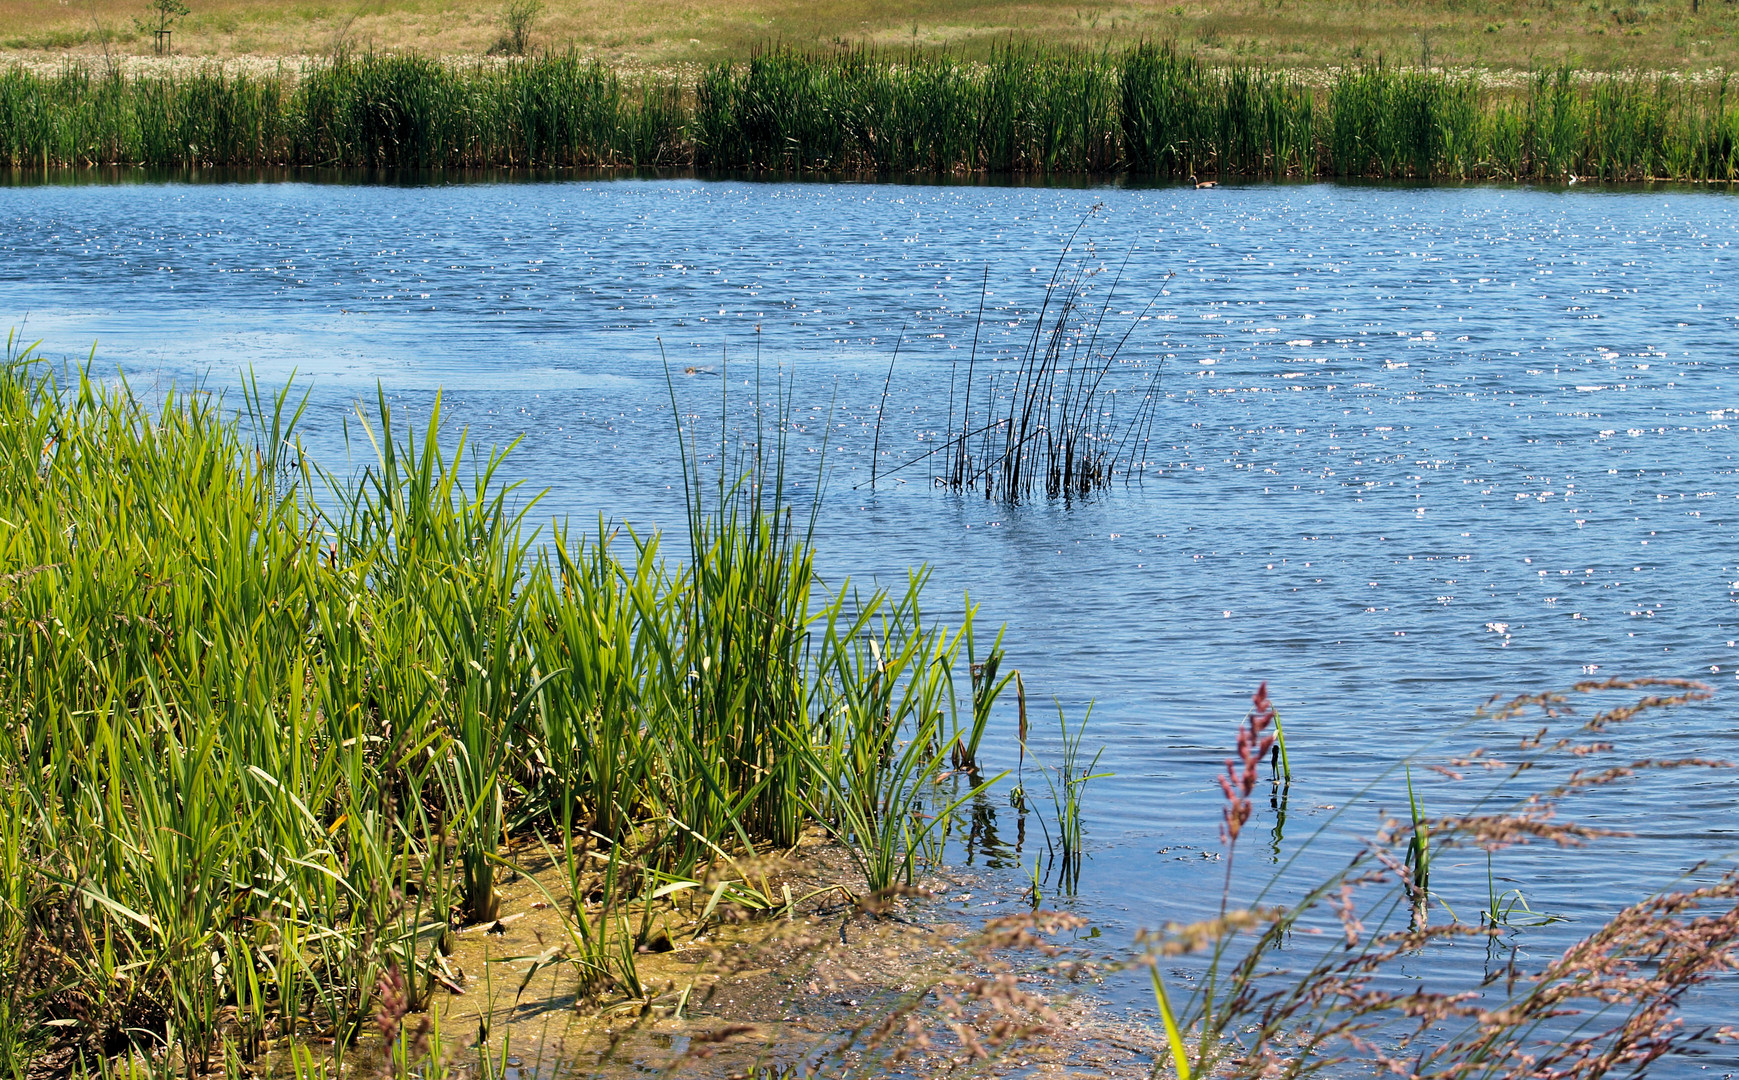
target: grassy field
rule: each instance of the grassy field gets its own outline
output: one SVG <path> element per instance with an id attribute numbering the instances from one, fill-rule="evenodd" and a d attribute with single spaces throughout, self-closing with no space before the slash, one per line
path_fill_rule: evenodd
<path id="1" fill-rule="evenodd" d="M 1739 57 L 1739 6 L 1729 0 L 1705 0 L 1693 15 L 1690 0 L 1218 0 L 1145 0 L 1107 3 L 1096 0 L 829 0 L 801 5 L 784 0 L 548 0 L 532 34 L 535 47 L 577 50 L 615 63 L 660 68 L 745 56 L 774 41 L 805 49 L 842 44 L 917 47 L 979 58 L 1012 35 L 1057 44 L 1118 47 L 1139 39 L 1170 40 L 1211 62 L 1318 69 L 1384 57 L 1392 63 L 1519 69 L 1563 63 L 1590 70 L 1699 71 L 1733 66 Z M 502 35 L 503 0 L 191 0 L 192 11 L 175 32 L 176 52 L 205 57 L 322 55 L 344 44 L 447 55 L 485 53 Z M 152 36 L 137 25 L 146 13 L 144 0 L 0 0 L 0 47 L 38 60 L 73 54 L 149 53 Z"/>

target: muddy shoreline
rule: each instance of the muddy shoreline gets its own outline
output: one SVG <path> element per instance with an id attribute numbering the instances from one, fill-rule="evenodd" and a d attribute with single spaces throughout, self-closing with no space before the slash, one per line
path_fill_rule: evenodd
<path id="1" fill-rule="evenodd" d="M 484 1072 L 517 1069 L 517 1076 L 645 1076 L 648 1072 L 724 1078 L 755 1074 L 791 1075 L 823 1065 L 840 1075 L 919 1075 L 975 1063 L 995 1075 L 1150 1076 L 1160 1037 L 1145 1025 L 1115 1016 L 1092 995 L 1106 957 L 1072 941 L 1066 926 L 1048 938 L 1054 950 L 981 948 L 986 923 L 1001 921 L 1049 923 L 1053 915 L 1033 912 L 1019 888 L 997 871 L 971 867 L 938 869 L 918 893 L 877 905 L 849 901 L 853 870 L 844 852 L 817 829 L 785 857 L 758 866 L 773 893 L 812 897 L 787 912 L 757 913 L 730 906 L 702 920 L 705 898 L 663 906 L 638 960 L 645 993 L 632 997 L 621 989 L 585 1000 L 564 957 L 558 869 L 531 846 L 514 852 L 522 869 L 501 883 L 502 917 L 495 923 L 458 929 L 446 963 L 454 985 L 439 988 L 426 1014 L 407 1014 L 400 1026 L 413 1033 L 426 1018 L 449 1045 L 448 1067 Z M 948 1003 L 1009 979 L 1030 1000 L 977 1002 L 965 1015 L 950 1017 Z M 978 1057 L 949 1025 L 989 1032 L 1000 1022 L 1024 1029 L 1002 1045 L 987 1038 Z M 383 1067 L 384 1041 L 372 1030 L 345 1066 L 362 1074 Z M 472 1033 L 481 1033 L 497 1058 L 485 1067 Z M 877 1032 L 894 1019 L 898 1030 Z"/>

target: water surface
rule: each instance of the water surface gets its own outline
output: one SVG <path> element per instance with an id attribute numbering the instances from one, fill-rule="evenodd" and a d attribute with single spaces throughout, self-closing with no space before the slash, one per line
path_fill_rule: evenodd
<path id="1" fill-rule="evenodd" d="M 828 459 L 819 563 L 830 580 L 902 582 L 907 566 L 932 566 L 931 606 L 953 618 L 966 591 L 1006 636 L 1030 693 L 1078 717 L 1094 702 L 1088 743 L 1107 747 L 1087 803 L 1091 853 L 1077 902 L 1116 946 L 1134 929 L 1210 912 L 1219 902 L 1217 774 L 1255 685 L 1267 681 L 1285 716 L 1296 780 L 1283 833 L 1262 805 L 1240 855 L 1250 874 L 1326 823 L 1325 853 L 1376 824 L 1370 806 L 1334 816 L 1399 757 L 1462 723 L 1487 696 L 1550 689 L 1604 675 L 1701 677 L 1720 691 L 1711 703 L 1639 722 L 1620 745 L 1623 756 L 1739 756 L 1730 702 L 1739 669 L 1736 443 L 1734 200 L 1686 191 L 1260 186 L 1212 191 L 619 181 L 406 186 L 164 184 L 0 189 L 0 312 L 53 357 L 95 355 L 102 371 L 122 364 L 136 388 L 234 384 L 245 367 L 270 384 L 295 376 L 313 395 L 305 434 L 324 461 L 343 462 L 343 416 L 380 389 L 419 425 L 439 387 L 451 425 L 486 443 L 522 439 L 511 468 L 546 493 L 547 514 L 670 526 L 682 513 L 667 368 L 682 412 L 713 431 L 727 383 L 726 426 L 744 431 L 755 381 L 791 380 L 791 454 L 803 476 Z M 1102 267 L 1096 297 L 1124 267 L 1106 322 L 1134 330 L 1113 375 L 1123 413 L 1155 384 L 1160 397 L 1144 475 L 1085 501 L 1009 507 L 932 488 L 927 462 L 866 486 L 883 383 L 899 343 L 880 434 L 881 472 L 932 449 L 985 305 L 977 355 L 993 363 L 1023 344 L 1064 243 L 1069 266 Z M 1739 848 L 1739 791 L 1731 774 L 1685 771 L 1638 778 L 1581 804 L 1583 818 L 1635 834 L 1586 852 L 1531 848 L 1500 854 L 1497 873 L 1567 924 L 1517 931 L 1506 943 L 1537 964 L 1644 889 Z M 1440 866 L 1438 882 L 1472 911 L 1486 900 L 1485 865 Z M 1699 997 L 1699 1017 L 1739 1014 L 1739 986 L 1726 982 Z M 1474 971 L 1480 960 L 1440 949 L 1414 971 Z M 1427 806 L 1454 804 L 1451 783 L 1418 776 Z M 1012 765 L 1006 716 L 991 737 L 993 765 Z M 1732 1069 L 1731 1055 L 1660 1070 Z M 1139 986 L 1113 983 L 1106 992 L 1139 1007 Z M 1391 777 L 1378 799 L 1395 812 L 1405 799 Z M 1041 723 L 1034 750 L 1053 755 L 1055 734 Z M 998 835 L 1013 836 L 1012 810 L 1000 805 Z"/>

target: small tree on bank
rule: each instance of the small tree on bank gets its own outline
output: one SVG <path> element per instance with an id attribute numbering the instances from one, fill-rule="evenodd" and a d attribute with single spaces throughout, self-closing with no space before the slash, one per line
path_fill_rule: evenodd
<path id="1" fill-rule="evenodd" d="M 170 37 L 173 25 L 176 20 L 189 14 L 189 7 L 181 0 L 150 0 L 148 9 L 149 13 L 148 27 L 153 34 L 155 51 L 160 55 L 170 51 Z"/>
<path id="2" fill-rule="evenodd" d="M 543 10 L 542 0 L 508 0 L 502 15 L 503 33 L 489 51 L 493 54 L 524 55 L 529 48 L 532 29 Z"/>

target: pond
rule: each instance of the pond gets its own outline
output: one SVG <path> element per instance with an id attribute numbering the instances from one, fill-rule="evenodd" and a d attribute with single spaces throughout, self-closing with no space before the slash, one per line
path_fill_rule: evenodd
<path id="1" fill-rule="evenodd" d="M 789 392 L 788 455 L 805 491 L 826 459 L 818 561 L 828 581 L 903 583 L 907 567 L 929 564 L 931 607 L 956 618 L 964 591 L 997 624 L 1034 704 L 1054 700 L 1104 754 L 1086 801 L 1089 856 L 1074 904 L 1116 948 L 1136 929 L 1213 913 L 1220 893 L 1218 776 L 1255 687 L 1266 680 L 1284 716 L 1294 774 L 1284 831 L 1263 799 L 1243 843 L 1251 882 L 1321 826 L 1325 867 L 1378 820 L 1370 804 L 1344 808 L 1381 777 L 1374 803 L 1405 814 L 1397 760 L 1465 721 L 1488 696 L 1545 690 L 1607 675 L 1699 678 L 1717 688 L 1712 701 L 1641 722 L 1620 741 L 1624 757 L 1739 757 L 1730 701 L 1739 672 L 1738 423 L 1739 204 L 1726 194 L 1674 189 L 1262 185 L 1214 190 L 746 182 L 671 180 L 370 184 L 320 182 L 13 186 L 0 191 L 0 313 L 53 358 L 95 356 L 99 374 L 120 365 L 140 392 L 198 383 L 233 393 L 244 368 L 270 386 L 294 377 L 311 395 L 304 435 L 322 462 L 343 466 L 347 416 L 382 392 L 419 425 L 439 387 L 450 423 L 484 444 L 520 440 L 508 470 L 545 494 L 539 514 L 672 527 L 683 513 L 671 398 L 707 432 L 747 432 L 756 382 Z M 1109 379 L 1124 415 L 1157 394 L 1142 471 L 1084 499 L 1006 504 L 933 486 L 934 450 L 968 357 L 1001 365 L 1027 341 L 1059 260 L 1087 270 L 1106 327 L 1128 336 Z M 1587 798 L 1579 819 L 1633 834 L 1584 851 L 1530 845 L 1498 856 L 1500 884 L 1567 922 L 1514 929 L 1505 942 L 1539 964 L 1647 888 L 1667 885 L 1705 858 L 1729 866 L 1739 842 L 1739 789 L 1730 773 L 1682 770 L 1643 776 Z M 1487 890 L 1484 861 L 1441 868 L 1443 886 L 1478 910 Z M 1693 1016 L 1739 1013 L 1739 984 L 1705 988 Z M 993 767 L 1012 766 L 1012 716 L 1004 709 L 986 742 Z M 1465 966 L 1484 945 L 1422 956 L 1418 971 Z M 1452 801 L 1450 781 L 1415 770 L 1427 807 Z M 1730 1056 L 1668 1063 L 1660 1075 L 1739 1065 Z M 1153 1004 L 1132 979 L 1104 989 L 1131 1009 Z M 1014 881 L 1035 851 L 989 851 Z M 1035 754 L 1054 753 L 1055 723 L 1035 720 Z M 1005 840 L 1013 811 L 995 802 Z"/>

